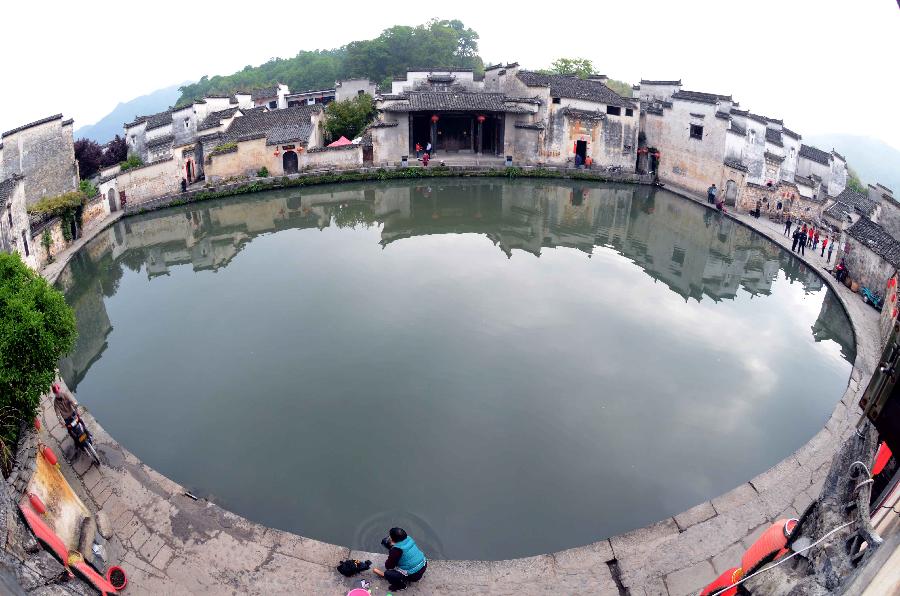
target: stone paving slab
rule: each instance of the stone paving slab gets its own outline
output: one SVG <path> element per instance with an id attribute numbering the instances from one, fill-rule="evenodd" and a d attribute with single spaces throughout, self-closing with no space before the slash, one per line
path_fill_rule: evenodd
<path id="1" fill-rule="evenodd" d="M 825 279 L 850 314 L 857 341 L 858 357 L 846 393 L 818 434 L 784 461 L 731 491 L 653 525 L 583 547 L 535 557 L 505 561 L 431 561 L 425 578 L 405 594 L 564 594 L 581 592 L 618 596 L 625 588 L 635 595 L 681 595 L 697 590 L 725 569 L 737 565 L 741 554 L 778 516 L 794 515 L 818 495 L 838 444 L 853 432 L 858 396 L 879 355 L 877 313 L 844 287 Z M 121 446 L 87 413 L 85 417 L 94 434 L 104 464 L 99 468 L 60 460 L 75 490 L 93 510 L 103 509 L 113 528 L 110 550 L 130 574 L 128 594 L 344 594 L 364 577 L 373 582 L 373 594 L 384 595 L 386 584 L 369 573 L 350 580 L 337 574 L 333 567 L 343 558 L 369 559 L 382 566 L 386 553 L 365 553 L 259 526 L 206 501 L 187 498 L 182 487 L 148 467 Z M 60 443 L 68 441 L 48 403 L 42 404 L 46 440 L 61 454 Z M 731 216 L 785 246 L 771 223 L 738 214 Z M 71 255 L 91 238 L 82 238 L 44 274 L 55 278 Z M 822 265 L 811 251 L 805 260 L 820 271 Z M 116 220 L 112 218 L 95 230 L 99 231 Z M 619 569 L 614 579 L 611 568 Z"/>

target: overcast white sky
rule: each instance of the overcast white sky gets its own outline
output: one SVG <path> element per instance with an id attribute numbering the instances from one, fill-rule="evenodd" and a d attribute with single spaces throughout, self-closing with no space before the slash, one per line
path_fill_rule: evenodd
<path id="1" fill-rule="evenodd" d="M 486 62 L 517 61 L 529 68 L 542 68 L 559 56 L 589 57 L 600 72 L 635 84 L 641 78 L 682 79 L 685 89 L 733 95 L 743 108 L 784 120 L 786 126 L 802 134 L 847 133 L 875 136 L 900 149 L 900 118 L 895 105 L 900 94 L 898 71 L 900 16 L 897 0 L 656 0 L 533 4 L 460 0 L 428 3 L 331 2 L 211 3 L 156 0 L 147 2 L 34 0 L 3 3 L 5 41 L 0 83 L 0 131 L 59 112 L 76 119 L 76 127 L 98 121 L 121 101 L 207 74 L 226 74 L 276 56 L 290 57 L 302 49 L 333 48 L 354 40 L 371 38 L 394 24 L 415 25 L 434 17 L 459 19 L 480 33 L 480 53 Z"/>

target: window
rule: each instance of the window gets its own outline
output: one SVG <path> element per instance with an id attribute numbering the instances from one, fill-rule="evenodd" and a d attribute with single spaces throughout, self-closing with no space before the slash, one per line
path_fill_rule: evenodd
<path id="1" fill-rule="evenodd" d="M 756 131 L 751 129 L 749 132 L 750 143 L 755 145 L 756 139 Z"/>
<path id="2" fill-rule="evenodd" d="M 13 225 L 12 221 L 11 210 L 11 205 L 7 203 L 7 214 L 10 230 L 12 230 L 12 225 Z"/>
<path id="3" fill-rule="evenodd" d="M 790 158 L 793 159 L 795 155 L 795 148 L 791 148 L 790 151 Z"/>
<path id="4" fill-rule="evenodd" d="M 185 118 L 184 121 L 184 125 L 185 129 L 189 129 L 190 127 L 190 120 L 189 118 Z"/>
<path id="5" fill-rule="evenodd" d="M 617 106 L 607 106 L 606 113 L 612 115 L 621 115 L 621 108 Z"/>
<path id="6" fill-rule="evenodd" d="M 556 104 L 560 104 L 560 100 L 561 101 L 559 97 L 553 97 L 552 99 L 552 103 Z"/>
<path id="7" fill-rule="evenodd" d="M 360 95 L 364 95 L 366 93 L 365 90 L 358 90 L 357 94 Z"/>
<path id="8" fill-rule="evenodd" d="M 685 252 L 682 248 L 675 247 L 672 254 L 671 260 L 675 263 L 684 266 Z"/>
<path id="9" fill-rule="evenodd" d="M 625 115 L 629 117 L 633 116 L 633 109 L 629 108 L 626 108 Z"/>
<path id="10" fill-rule="evenodd" d="M 273 109 L 277 108 L 277 100 L 273 100 L 268 103 L 268 107 L 271 109 Z"/>
<path id="11" fill-rule="evenodd" d="M 21 235 L 22 237 L 25 254 L 26 258 L 27 257 L 31 254 L 30 253 L 27 240 L 26 231 L 22 229 Z"/>
<path id="12" fill-rule="evenodd" d="M 690 138 L 702 140 L 703 136 L 703 126 L 699 125 L 691 124 L 690 127 Z"/>

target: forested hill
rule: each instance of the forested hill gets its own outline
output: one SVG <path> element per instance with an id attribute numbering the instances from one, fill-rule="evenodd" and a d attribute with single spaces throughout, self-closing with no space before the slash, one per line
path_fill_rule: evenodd
<path id="1" fill-rule="evenodd" d="M 237 91 L 263 87 L 279 82 L 287 84 L 292 92 L 333 87 L 336 80 L 358 77 L 365 77 L 387 87 L 393 77 L 404 75 L 407 69 L 431 65 L 458 68 L 470 68 L 479 74 L 483 72 L 483 63 L 478 54 L 478 34 L 458 20 L 433 20 L 415 27 L 395 26 L 385 30 L 375 39 L 352 42 L 340 48 L 328 50 L 302 51 L 292 58 L 276 58 L 259 66 L 248 66 L 236 73 L 225 76 L 202 77 L 198 82 L 182 86 L 178 105 L 184 104 L 209 94 L 232 94 Z"/>

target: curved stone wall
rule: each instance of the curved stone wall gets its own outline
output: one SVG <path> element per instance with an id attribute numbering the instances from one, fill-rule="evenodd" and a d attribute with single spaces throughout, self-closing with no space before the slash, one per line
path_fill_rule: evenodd
<path id="1" fill-rule="evenodd" d="M 514 593 L 574 593 L 588 590 L 593 594 L 619 595 L 626 587 L 633 594 L 667 594 L 678 596 L 695 591 L 738 562 L 743 551 L 774 519 L 797 516 L 818 496 L 835 452 L 855 428 L 858 398 L 875 365 L 880 351 L 878 319 L 873 310 L 829 276 L 819 274 L 839 298 L 852 323 L 857 345 L 857 356 L 846 391 L 822 430 L 801 448 L 770 469 L 727 493 L 651 525 L 582 547 L 528 558 L 500 561 L 431 561 L 425 579 L 408 591 L 413 594 Z M 72 468 L 79 492 L 99 510 L 104 511 L 115 529 L 114 543 L 130 576 L 130 593 L 238 592 L 245 593 L 342 593 L 359 584 L 357 579 L 345 579 L 333 570 L 338 561 L 347 558 L 370 559 L 379 566 L 385 554 L 353 551 L 256 524 L 204 500 L 196 500 L 182 487 L 146 466 L 119 444 L 88 414 L 105 466 L 89 467 L 85 458 L 74 457 Z M 727 215 L 785 248 L 783 239 L 759 221 L 743 215 Z M 58 449 L 66 434 L 44 404 L 45 431 Z M 82 238 L 44 272 L 52 282 L 75 252 L 91 238 Z M 676 189 L 669 189 L 704 205 L 706 201 Z M 814 254 L 802 259 L 816 271 Z"/>

